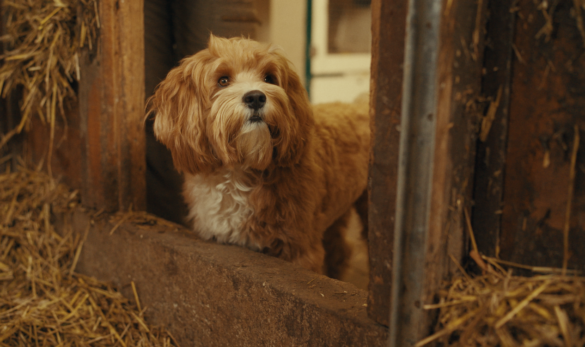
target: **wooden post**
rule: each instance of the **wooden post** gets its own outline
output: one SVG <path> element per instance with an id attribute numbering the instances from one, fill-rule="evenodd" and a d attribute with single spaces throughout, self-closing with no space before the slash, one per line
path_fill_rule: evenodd
<path id="1" fill-rule="evenodd" d="M 84 205 L 96 208 L 104 208 L 109 211 L 133 209 L 138 210 L 145 210 L 145 143 L 143 126 L 144 106 L 144 48 L 143 25 L 143 1 L 103 0 L 99 2 L 100 26 L 98 49 L 96 54 L 86 53 L 83 58 L 82 67 L 82 81 L 79 88 L 80 127 L 82 142 L 82 196 Z"/>
<path id="2" fill-rule="evenodd" d="M 388 325 L 392 271 L 392 253 L 394 237 L 394 218 L 396 206 L 396 187 L 400 130 L 400 109 L 401 105 L 405 33 L 407 1 L 403 0 L 394 1 L 374 0 L 372 4 L 372 49 L 370 106 L 372 138 L 372 146 L 369 183 L 369 230 L 368 235 L 370 262 L 370 271 L 368 305 L 369 316 L 381 324 Z"/>
<path id="3" fill-rule="evenodd" d="M 483 50 L 483 27 L 486 2 L 457 2 L 445 1 L 441 4 L 428 0 L 410 0 L 408 8 L 407 35 L 405 52 L 400 151 L 396 210 L 390 326 L 390 346 L 411 346 L 430 333 L 433 312 L 424 310 L 424 305 L 431 303 L 442 282 L 455 267 L 450 258 L 461 260 L 465 251 L 464 237 L 465 211 L 470 208 L 478 111 L 474 108 L 480 92 Z"/>

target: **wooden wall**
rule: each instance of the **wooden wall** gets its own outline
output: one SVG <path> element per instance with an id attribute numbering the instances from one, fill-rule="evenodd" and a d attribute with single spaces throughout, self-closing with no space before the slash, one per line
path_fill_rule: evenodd
<path id="1" fill-rule="evenodd" d="M 575 2 L 555 2 L 540 8 L 533 1 L 519 1 L 511 13 L 506 5 L 495 2 L 491 6 L 492 18 L 487 30 L 491 43 L 486 55 L 486 83 L 491 81 L 490 94 L 493 100 L 497 100 L 497 89 L 503 89 L 493 125 L 486 142 L 479 144 L 474 225 L 478 239 L 484 253 L 507 260 L 533 266 L 562 267 L 566 255 L 568 268 L 585 269 L 585 260 L 580 256 L 585 250 L 585 156 L 583 152 L 583 130 L 585 118 L 585 32 L 580 21 L 585 10 L 574 6 Z"/>

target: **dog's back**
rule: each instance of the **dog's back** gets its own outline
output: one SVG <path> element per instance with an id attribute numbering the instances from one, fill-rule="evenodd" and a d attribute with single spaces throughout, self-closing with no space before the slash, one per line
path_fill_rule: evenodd
<path id="1" fill-rule="evenodd" d="M 320 142 L 315 146 L 320 166 L 324 169 L 325 182 L 327 193 L 322 205 L 323 212 L 328 216 L 325 227 L 331 224 L 351 207 L 352 203 L 357 200 L 366 188 L 369 156 L 370 134 L 368 108 L 367 104 L 359 103 L 352 104 L 338 103 L 316 105 L 313 107 L 315 122 L 316 140 Z"/>

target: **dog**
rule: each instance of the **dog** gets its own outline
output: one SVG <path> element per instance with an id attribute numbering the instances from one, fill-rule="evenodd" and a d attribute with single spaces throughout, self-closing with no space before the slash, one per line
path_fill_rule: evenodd
<path id="1" fill-rule="evenodd" d="M 366 191 L 370 141 L 368 105 L 338 103 L 311 107 L 307 94 L 291 64 L 277 47 L 242 38 L 222 38 L 211 35 L 208 48 L 182 60 L 179 66 L 171 70 L 148 101 L 148 114 L 154 114 L 154 131 L 156 138 L 170 150 L 175 167 L 184 174 L 184 197 L 189 207 L 189 221 L 202 239 L 243 246 L 286 260 L 318 273 L 340 278 L 351 251 L 343 235 L 352 206 Z"/>

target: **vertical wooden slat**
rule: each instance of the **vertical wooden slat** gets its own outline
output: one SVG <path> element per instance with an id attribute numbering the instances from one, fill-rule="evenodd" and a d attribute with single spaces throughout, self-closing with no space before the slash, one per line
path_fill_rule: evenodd
<path id="1" fill-rule="evenodd" d="M 569 267 L 585 269 L 585 260 L 581 255 L 585 250 L 585 149 L 583 145 L 585 118 L 585 79 L 584 33 L 579 30 L 578 23 L 579 16 L 584 17 L 585 11 L 575 9 L 573 1 L 551 2 L 548 7 L 537 8 L 538 4 L 531 1 L 520 1 L 515 9 L 517 13 L 514 42 L 515 54 L 511 87 L 508 146 L 507 150 L 501 237 L 500 242 L 500 255 L 504 259 L 536 266 L 562 266 L 564 253 L 564 230 L 568 222 L 569 232 Z M 580 129 L 580 141 L 575 170 L 576 176 L 571 209 L 568 221 L 566 215 L 568 205 L 571 164 L 575 139 L 575 125 Z M 551 30 L 547 32 L 544 11 L 551 19 Z"/>
<path id="2" fill-rule="evenodd" d="M 7 107 L 8 100 L 4 98 L 0 97 L 0 141 L 2 140 L 4 135 L 8 133 L 13 127 L 11 120 L 12 116 L 11 118 L 8 114 Z M 8 162 L 2 162 L 2 158 L 6 156 L 10 155 L 11 152 L 6 144 L 0 150 L 0 172 L 4 172 L 9 164 Z M 0 36 L 4 35 L 4 15 L 2 10 L 3 0 L 0 0 Z M 0 44 L 0 54 L 4 54 L 4 44 Z"/>
<path id="3" fill-rule="evenodd" d="M 122 37 L 120 41 L 121 53 L 121 72 L 123 87 L 124 103 L 118 104 L 117 121 L 120 127 L 120 135 L 119 172 L 121 182 L 119 194 L 119 207 L 126 210 L 131 204 L 134 209 L 142 210 L 146 209 L 145 162 L 145 134 L 142 120 L 144 113 L 144 45 L 143 1 L 124 1 L 119 17 Z"/>
<path id="4" fill-rule="evenodd" d="M 458 268 L 451 258 L 461 261 L 467 251 L 467 230 L 466 213 L 471 213 L 477 132 L 482 110 L 478 104 L 481 93 L 482 70 L 484 46 L 484 34 L 487 0 L 453 2 L 448 0 L 443 2 L 437 79 L 438 93 L 436 109 L 435 151 L 433 163 L 433 182 L 427 254 L 428 280 L 430 285 L 425 294 L 425 302 L 431 301 L 443 279 Z"/>
<path id="5" fill-rule="evenodd" d="M 484 255 L 497 256 L 501 224 L 502 202 L 504 178 L 506 171 L 505 164 L 508 127 L 508 114 L 510 105 L 512 62 L 514 58 L 513 47 L 515 13 L 510 11 L 510 4 L 506 2 L 494 1 L 489 1 L 488 8 L 490 16 L 486 26 L 486 39 L 491 43 L 486 49 L 484 60 L 484 66 L 485 70 L 482 85 L 482 93 L 496 109 L 492 123 L 485 122 L 486 138 L 478 142 L 476 159 L 474 192 L 473 227 L 479 250 Z"/>
<path id="6" fill-rule="evenodd" d="M 8 118 L 6 108 L 6 100 L 0 97 L 0 141 L 2 140 L 2 136 L 7 133 L 11 128 L 8 122 Z M 2 10 L 3 6 L 3 0 L 0 0 L 0 36 L 4 35 L 4 15 Z M 5 145 L 4 148 L 0 148 L 0 161 L 5 156 L 9 154 L 8 148 Z M 0 163 L 0 172 L 4 172 L 6 167 L 6 163 Z M 0 54 L 4 54 L 4 45 L 0 43 Z"/>
<path id="7" fill-rule="evenodd" d="M 13 91 L 7 98 L 0 98 L 0 135 L 6 135 L 17 126 L 20 120 L 20 113 L 18 103 L 19 97 L 21 93 L 19 89 Z M 11 155 L 11 159 L 5 159 L 5 161 L 0 163 L 0 172 L 4 172 L 8 167 L 15 168 L 17 163 L 17 158 L 22 152 L 22 135 L 16 135 L 0 149 L 0 160 L 3 158 L 8 158 L 7 156 Z M 2 36 L 4 32 L 4 23 L 5 17 L 3 9 L 3 0 L 0 0 L 0 36 Z M 5 42 L 0 45 L 0 54 L 4 53 Z"/>
<path id="8" fill-rule="evenodd" d="M 100 30 L 98 50 L 95 55 L 88 52 L 84 55 L 82 65 L 82 81 L 79 89 L 80 127 L 84 143 L 82 150 L 83 170 L 83 202 L 86 206 L 104 208 L 111 211 L 133 208 L 141 210 L 145 208 L 145 143 L 142 125 L 144 98 L 144 68 L 143 1 L 104 0 L 99 2 L 100 16 Z"/>
<path id="9" fill-rule="evenodd" d="M 406 11 L 407 1 L 373 0 L 372 5 L 372 52 L 371 75 L 371 111 L 372 147 L 369 183 L 369 236 L 370 274 L 368 304 L 368 315 L 381 324 L 388 325 L 390 300 L 393 238 L 394 238 L 394 220 L 396 197 L 396 185 L 398 162 L 398 152 L 400 133 L 400 113 L 402 89 Z"/>

